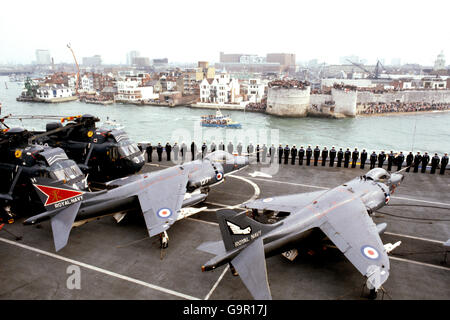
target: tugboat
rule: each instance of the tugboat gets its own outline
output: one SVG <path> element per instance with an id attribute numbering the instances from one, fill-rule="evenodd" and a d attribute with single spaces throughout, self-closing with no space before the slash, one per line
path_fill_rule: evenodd
<path id="1" fill-rule="evenodd" d="M 237 128 L 237 129 L 241 128 L 241 124 L 237 122 L 232 121 L 229 115 L 225 116 L 221 113 L 220 109 L 218 109 L 215 116 L 213 115 L 209 115 L 201 116 L 201 126 L 208 127 L 216 127 L 233 128 Z"/>

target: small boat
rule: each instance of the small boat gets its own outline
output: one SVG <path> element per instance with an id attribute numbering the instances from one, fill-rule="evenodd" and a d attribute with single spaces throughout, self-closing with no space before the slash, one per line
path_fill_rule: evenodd
<path id="1" fill-rule="evenodd" d="M 216 115 L 209 115 L 201 116 L 201 126 L 208 127 L 215 127 L 234 128 L 241 128 L 241 124 L 237 122 L 232 121 L 232 120 L 229 115 L 224 116 L 219 109 L 216 111 Z"/>

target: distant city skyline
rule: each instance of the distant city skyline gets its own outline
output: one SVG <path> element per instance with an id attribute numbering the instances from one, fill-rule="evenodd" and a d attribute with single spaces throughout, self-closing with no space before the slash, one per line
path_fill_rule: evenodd
<path id="1" fill-rule="evenodd" d="M 168 3 L 131 0 L 125 3 L 116 1 L 106 2 L 80 0 L 74 5 L 51 0 L 11 2 L 4 3 L 0 12 L 0 64 L 30 64 L 36 60 L 36 49 L 48 50 L 55 63 L 73 63 L 73 57 L 65 45 L 70 42 L 79 62 L 85 57 L 100 55 L 103 64 L 126 64 L 129 51 L 138 51 L 141 57 L 153 59 L 168 58 L 169 62 L 192 63 L 199 61 L 219 62 L 219 52 L 254 54 L 264 56 L 268 53 L 295 53 L 297 62 L 305 62 L 315 59 L 320 63 L 339 64 L 342 57 L 356 56 L 370 64 L 375 64 L 378 58 L 389 64 L 393 61 L 401 61 L 401 64 L 416 63 L 427 66 L 433 66 L 437 56 L 443 51 L 448 66 L 450 59 L 450 34 L 447 23 L 447 13 L 450 8 L 446 1 L 441 0 L 397 2 L 381 0 L 374 4 L 362 3 L 353 0 L 310 2 L 284 1 L 228 1 L 226 6 L 219 2 L 201 0 L 188 2 L 176 1 Z M 16 12 L 20 12 L 20 24 L 17 19 Z"/>

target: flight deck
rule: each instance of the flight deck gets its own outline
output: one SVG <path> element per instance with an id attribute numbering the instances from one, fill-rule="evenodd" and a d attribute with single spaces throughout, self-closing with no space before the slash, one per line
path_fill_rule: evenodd
<path id="1" fill-rule="evenodd" d="M 214 256 L 196 249 L 202 242 L 222 240 L 216 217 L 216 211 L 230 206 L 238 212 L 245 210 L 238 207 L 246 201 L 274 196 L 323 190 L 334 187 L 366 173 L 370 169 L 321 167 L 320 162 L 318 167 L 282 164 L 272 177 L 249 175 L 263 170 L 263 165 L 253 164 L 226 177 L 224 182 L 211 188 L 208 199 L 195 207 L 208 207 L 204 211 L 177 222 L 168 231 L 170 240 L 168 249 L 161 250 L 158 237 L 149 238 L 142 215 L 128 216 L 119 223 L 109 215 L 72 229 L 67 246 L 55 253 L 50 221 L 45 222 L 37 226 L 24 226 L 21 219 L 12 224 L 4 226 L 0 234 L 0 299 L 139 299 L 147 300 L 170 299 L 197 299 L 244 300 L 253 298 L 239 277 L 233 276 L 227 264 L 211 272 L 201 272 L 201 266 Z M 380 293 L 377 298 L 387 300 L 422 299 L 450 299 L 450 256 L 446 257 L 444 244 L 450 237 L 450 173 L 432 175 L 428 173 L 405 173 L 405 179 L 392 196 L 389 204 L 372 216 L 375 223 L 387 222 L 388 226 L 381 238 L 384 243 L 403 242 L 390 255 L 390 276 L 383 286 L 385 294 Z M 268 279 L 273 299 L 284 300 L 322 299 L 327 300 L 366 300 L 367 292 L 364 278 L 338 249 L 328 248 L 319 252 L 301 253 L 293 262 L 280 255 L 266 258 Z M 149 172 L 173 166 L 170 161 L 146 163 L 141 172 Z M 68 286 L 73 269 L 79 268 L 80 279 L 79 288 Z M 21 237 L 18 241 L 14 235 Z"/>

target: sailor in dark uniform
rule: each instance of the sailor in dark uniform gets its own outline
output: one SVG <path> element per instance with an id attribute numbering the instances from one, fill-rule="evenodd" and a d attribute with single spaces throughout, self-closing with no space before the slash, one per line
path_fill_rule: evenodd
<path id="1" fill-rule="evenodd" d="M 262 150 L 262 162 L 265 163 L 266 163 L 267 153 L 267 146 L 264 144 L 263 143 Z"/>
<path id="2" fill-rule="evenodd" d="M 227 150 L 231 155 L 232 153 L 233 155 L 234 147 L 231 141 L 230 141 L 228 145 L 227 146 Z"/>
<path id="3" fill-rule="evenodd" d="M 359 152 L 356 147 L 355 149 L 352 153 L 352 163 L 351 167 L 354 168 L 356 167 L 356 164 L 359 157 Z"/>
<path id="4" fill-rule="evenodd" d="M 402 151 L 401 151 L 399 155 L 396 157 L 397 171 L 400 171 L 402 167 L 402 165 L 404 161 L 405 156 L 404 155 Z"/>
<path id="5" fill-rule="evenodd" d="M 192 162 L 197 156 L 197 147 L 194 141 L 191 144 L 191 154 Z"/>
<path id="6" fill-rule="evenodd" d="M 378 156 L 378 167 L 381 168 L 382 168 L 384 162 L 386 158 L 386 156 L 384 152 L 385 151 L 381 151 L 379 155 Z"/>
<path id="7" fill-rule="evenodd" d="M 237 147 L 238 155 L 241 156 L 242 155 L 242 151 L 243 147 L 240 141 Z"/>
<path id="8" fill-rule="evenodd" d="M 272 145 L 269 149 L 270 161 L 270 163 L 273 163 L 275 154 L 275 148 L 273 143 Z"/>
<path id="9" fill-rule="evenodd" d="M 422 155 L 421 157 L 420 152 L 416 152 L 418 153 L 414 156 L 414 168 L 413 172 L 416 173 L 418 172 L 418 168 L 420 163 L 422 159 Z"/>
<path id="10" fill-rule="evenodd" d="M 348 147 L 344 154 L 344 167 L 347 168 L 348 168 L 349 163 L 351 155 L 351 152 Z"/>
<path id="11" fill-rule="evenodd" d="M 427 152 L 425 152 L 424 156 L 423 156 L 421 161 L 422 165 L 421 169 L 421 173 L 425 173 L 426 172 L 426 168 L 430 160 L 430 158 Z"/>
<path id="12" fill-rule="evenodd" d="M 344 154 L 343 150 L 342 149 L 341 147 L 340 149 L 337 153 L 337 167 L 341 167 L 342 161 Z"/>
<path id="13" fill-rule="evenodd" d="M 305 151 L 303 147 L 302 145 L 298 152 L 299 160 L 299 165 L 303 165 L 304 155 L 305 155 Z"/>
<path id="14" fill-rule="evenodd" d="M 165 146 L 165 150 L 167 155 L 167 161 L 170 161 L 171 159 L 171 152 L 172 148 L 170 144 L 169 143 L 168 141 Z"/>
<path id="15" fill-rule="evenodd" d="M 152 162 L 152 154 L 153 148 L 151 144 L 152 143 L 149 143 L 146 148 L 146 150 L 148 162 Z"/>
<path id="16" fill-rule="evenodd" d="M 431 162 L 431 167 L 430 174 L 435 174 L 436 168 L 438 167 L 440 160 L 440 159 L 436 152 L 435 155 L 432 157 Z"/>
<path id="17" fill-rule="evenodd" d="M 260 161 L 260 149 L 259 144 L 257 144 L 256 149 L 257 162 L 259 163 Z"/>
<path id="18" fill-rule="evenodd" d="M 204 142 L 202 146 L 201 145 L 202 155 L 202 160 L 205 156 L 207 151 L 207 146 L 205 142 Z"/>
<path id="19" fill-rule="evenodd" d="M 440 174 L 443 175 L 445 174 L 446 167 L 449 161 L 448 153 L 444 153 L 446 154 L 442 157 L 441 162 L 440 170 Z"/>
<path id="20" fill-rule="evenodd" d="M 308 166 L 310 165 L 310 161 L 312 154 L 312 150 L 310 146 L 308 146 L 308 148 L 306 150 L 306 165 Z"/>
<path id="21" fill-rule="evenodd" d="M 313 152 L 314 160 L 314 166 L 317 166 L 319 157 L 320 155 L 320 149 L 317 145 Z"/>
<path id="22" fill-rule="evenodd" d="M 284 164 L 288 164 L 290 149 L 287 144 L 286 147 L 284 149 Z"/>
<path id="23" fill-rule="evenodd" d="M 389 154 L 388 155 L 388 164 L 387 171 L 391 172 L 390 171 L 392 170 L 392 166 L 394 161 L 395 156 L 392 150 L 391 150 Z"/>
<path id="24" fill-rule="evenodd" d="M 411 151 L 407 156 L 406 159 L 406 165 L 407 167 L 406 172 L 409 172 L 413 162 L 414 157 Z"/>
<path id="25" fill-rule="evenodd" d="M 173 151 L 174 161 L 178 161 L 179 148 L 179 144 L 178 146 L 177 142 L 175 142 L 173 147 Z"/>
<path id="26" fill-rule="evenodd" d="M 336 151 L 334 146 L 332 146 L 332 149 L 330 151 L 330 157 L 329 166 L 332 167 L 334 166 L 334 161 L 336 157 L 337 151 Z"/>
<path id="27" fill-rule="evenodd" d="M 365 163 L 367 159 L 368 154 L 367 153 L 365 149 L 363 149 L 363 151 L 361 153 L 360 168 L 363 169 L 364 169 Z"/>
<path id="28" fill-rule="evenodd" d="M 160 143 L 159 142 L 156 148 L 157 153 L 158 157 L 158 161 L 161 162 L 162 160 L 163 147 L 162 147 Z"/>
<path id="29" fill-rule="evenodd" d="M 373 152 L 370 156 L 370 169 L 376 168 L 375 167 L 375 166 L 377 159 L 377 155 L 375 151 L 373 151 Z"/>
<path id="30" fill-rule="evenodd" d="M 187 147 L 185 143 L 183 141 L 181 147 L 180 152 L 183 163 L 185 160 L 185 159 L 187 151 Z"/>
<path id="31" fill-rule="evenodd" d="M 249 157 L 253 154 L 254 150 L 254 147 L 251 142 L 250 143 L 247 148 L 248 156 Z"/>
<path id="32" fill-rule="evenodd" d="M 322 158 L 322 166 L 325 166 L 327 158 L 328 158 L 328 153 L 329 153 L 325 145 L 324 149 L 323 149 L 321 154 Z"/>
<path id="33" fill-rule="evenodd" d="M 296 160 L 297 154 L 298 152 L 296 146 L 294 145 L 291 150 L 291 164 L 294 165 Z"/>
<path id="34" fill-rule="evenodd" d="M 283 146 L 282 148 L 281 143 L 278 148 L 278 162 L 280 165 L 282 161 L 283 151 Z"/>

